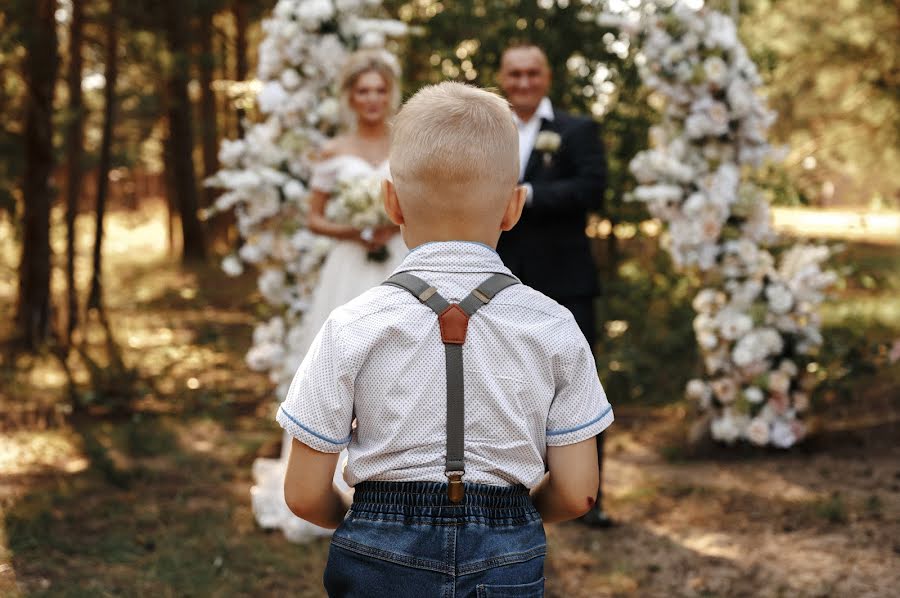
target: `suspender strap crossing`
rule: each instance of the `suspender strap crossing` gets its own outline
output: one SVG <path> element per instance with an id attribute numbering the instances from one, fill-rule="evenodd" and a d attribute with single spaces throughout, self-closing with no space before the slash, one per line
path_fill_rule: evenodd
<path id="1" fill-rule="evenodd" d="M 465 341 L 469 319 L 484 305 L 490 302 L 498 292 L 519 282 L 516 278 L 502 274 L 493 274 L 459 303 L 450 303 L 440 295 L 434 287 L 417 277 L 407 273 L 398 273 L 389 278 L 384 284 L 405 289 L 437 314 L 443 343 L 445 348 L 447 389 L 447 417 L 445 473 L 448 479 L 448 497 L 452 503 L 457 504 L 464 498 L 464 488 L 462 478 L 465 472 L 464 463 L 464 375 L 462 347 Z"/>

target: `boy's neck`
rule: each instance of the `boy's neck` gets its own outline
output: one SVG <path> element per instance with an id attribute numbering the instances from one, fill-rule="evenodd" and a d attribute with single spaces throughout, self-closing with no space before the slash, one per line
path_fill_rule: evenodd
<path id="1" fill-rule="evenodd" d="M 499 233 L 493 235 L 487 234 L 478 234 L 473 231 L 454 231 L 450 230 L 437 232 L 433 231 L 412 231 L 407 227 L 403 227 L 403 237 L 407 247 L 411 250 L 415 248 L 428 243 L 447 242 L 468 242 L 475 243 L 487 246 L 495 250 L 499 239 Z"/>

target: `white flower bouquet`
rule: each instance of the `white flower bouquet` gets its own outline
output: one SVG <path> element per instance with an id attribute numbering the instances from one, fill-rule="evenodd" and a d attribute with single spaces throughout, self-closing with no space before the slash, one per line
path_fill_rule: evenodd
<path id="1" fill-rule="evenodd" d="M 329 201 L 325 209 L 325 217 L 335 223 L 348 225 L 361 230 L 363 239 L 371 238 L 373 229 L 392 224 L 384 208 L 383 200 L 382 177 L 367 177 L 365 178 L 355 178 L 339 182 L 336 192 Z M 387 249 L 383 247 L 369 252 L 368 258 L 373 261 L 385 261 L 389 256 Z"/>

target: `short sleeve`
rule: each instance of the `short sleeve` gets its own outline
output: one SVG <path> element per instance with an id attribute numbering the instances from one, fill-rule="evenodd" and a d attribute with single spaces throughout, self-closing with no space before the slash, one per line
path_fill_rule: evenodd
<path id="1" fill-rule="evenodd" d="M 339 161 L 333 157 L 316 163 L 313 165 L 311 177 L 309 183 L 309 187 L 326 193 L 333 192 L 337 184 L 337 179 L 339 168 Z"/>
<path id="2" fill-rule="evenodd" d="M 293 379 L 285 399 L 279 407 L 276 420 L 289 434 L 304 444 L 320 452 L 335 453 L 345 448 L 351 439 L 351 424 L 353 412 L 353 384 L 356 376 L 345 368 L 337 326 L 330 318 L 318 333 Z"/>
<path id="3" fill-rule="evenodd" d="M 570 339 L 556 359 L 559 366 L 557 370 L 556 391 L 547 420 L 546 441 L 547 446 L 561 446 L 577 443 L 595 436 L 607 428 L 614 421 L 613 411 L 598 377 L 595 362 L 589 345 L 572 318 L 565 329 L 565 338 Z"/>

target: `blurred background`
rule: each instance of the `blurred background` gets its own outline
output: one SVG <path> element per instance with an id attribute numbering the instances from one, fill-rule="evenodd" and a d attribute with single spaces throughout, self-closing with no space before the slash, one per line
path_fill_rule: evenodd
<path id="1" fill-rule="evenodd" d="M 218 170 L 219 142 L 243 137 L 246 123 L 259 118 L 254 74 L 272 0 L 4 0 L 0 6 L 0 595 L 319 595 L 328 540 L 297 547 L 255 527 L 249 507 L 250 465 L 256 457 L 277 455 L 280 435 L 273 418 L 274 384 L 244 363 L 254 325 L 266 312 L 252 271 L 229 279 L 218 265 L 241 242 L 229 213 L 208 216 L 217 192 L 201 183 Z M 675 270 L 659 244 L 660 224 L 624 196 L 635 186 L 627 162 L 648 144 L 648 128 L 660 118 L 637 73 L 635 54 L 617 33 L 583 16 L 605 7 L 589 0 L 386 0 L 386 13 L 412 26 L 415 34 L 392 46 L 404 64 L 404 98 L 426 83 L 455 79 L 493 87 L 500 53 L 512 40 L 532 40 L 546 49 L 554 72 L 552 100 L 563 109 L 592 115 L 602 124 L 610 169 L 605 211 L 590 221 L 600 278 L 598 371 L 618 416 L 607 441 L 607 508 L 622 524 L 604 532 L 563 524 L 549 529 L 548 596 L 890 596 L 900 587 L 900 164 L 900 4 L 890 0 L 830 0 L 813 3 L 765 0 L 706 3 L 737 18 L 740 37 L 760 69 L 769 105 L 778 112 L 770 142 L 784 146 L 784 160 L 762 172 L 777 229 L 791 238 L 824 240 L 835 250 L 830 265 L 841 277 L 822 309 L 824 344 L 819 354 L 809 439 L 790 452 L 749 448 L 713 449 L 690 433 L 696 409 L 682 397 L 686 381 L 701 371 L 692 325 L 696 276 Z"/>

